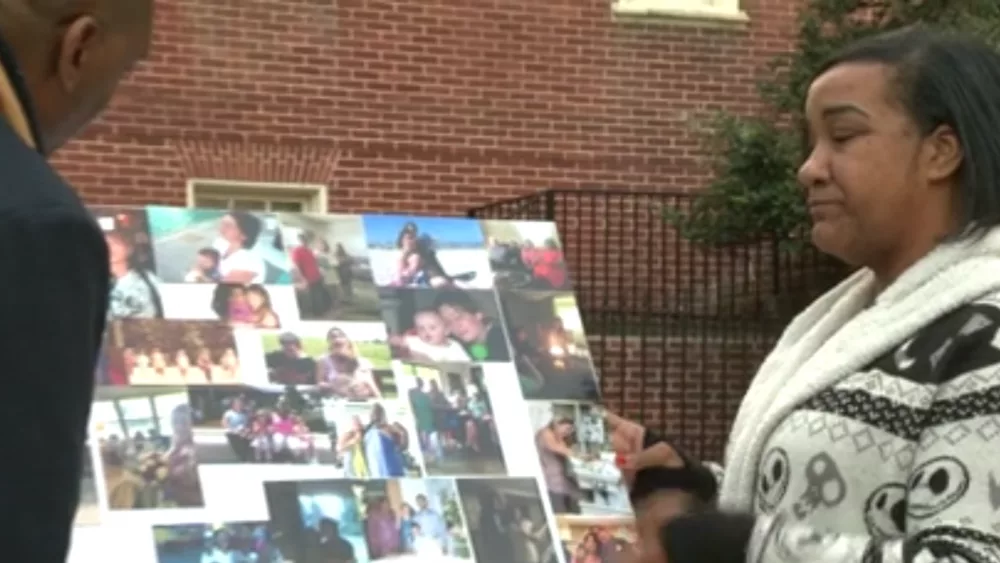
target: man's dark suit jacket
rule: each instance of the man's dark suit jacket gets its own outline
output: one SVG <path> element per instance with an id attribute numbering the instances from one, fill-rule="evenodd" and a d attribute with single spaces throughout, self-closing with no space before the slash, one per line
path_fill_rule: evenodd
<path id="1" fill-rule="evenodd" d="M 63 563 L 66 559 L 79 493 L 87 423 L 93 396 L 95 364 L 104 329 L 109 287 L 108 251 L 101 231 L 78 197 L 49 165 L 42 153 L 28 145 L 9 123 L 10 112 L 21 110 L 28 120 L 36 146 L 40 142 L 29 98 L 9 49 L 0 42 L 0 72 L 4 72 L 22 107 L 0 107 L 0 430 L 0 544 L 3 550 L 2 560 L 42 563 Z"/>

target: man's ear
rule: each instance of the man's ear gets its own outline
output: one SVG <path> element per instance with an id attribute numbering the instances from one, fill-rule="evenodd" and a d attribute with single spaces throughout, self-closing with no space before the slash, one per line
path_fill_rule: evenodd
<path id="1" fill-rule="evenodd" d="M 100 32 L 98 21 L 92 15 L 83 15 L 72 21 L 66 28 L 62 36 L 56 63 L 56 71 L 61 84 L 68 93 L 75 90 L 83 78 L 86 66 L 91 62 L 89 58 L 93 51 Z"/>

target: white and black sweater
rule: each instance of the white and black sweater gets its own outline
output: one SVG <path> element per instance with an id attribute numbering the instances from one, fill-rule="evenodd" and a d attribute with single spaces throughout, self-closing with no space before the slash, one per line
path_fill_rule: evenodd
<path id="1" fill-rule="evenodd" d="M 814 316 L 831 309 L 840 319 L 792 323 L 792 341 L 779 344 L 773 357 L 766 361 L 745 400 L 733 432 L 720 502 L 724 511 L 696 514 L 673 521 L 663 529 L 664 547 L 671 563 L 1000 563 L 1000 251 L 1000 233 L 993 233 L 978 246 L 988 245 L 987 252 L 940 254 L 901 278 L 902 287 L 889 288 L 869 310 L 864 309 L 864 274 L 856 276 L 811 309 Z"/>

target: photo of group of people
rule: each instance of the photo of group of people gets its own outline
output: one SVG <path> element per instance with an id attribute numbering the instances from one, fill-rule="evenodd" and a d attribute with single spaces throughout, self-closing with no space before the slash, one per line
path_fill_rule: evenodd
<path id="1" fill-rule="evenodd" d="M 106 504 L 111 511 L 128 510 L 200 507 L 204 504 L 192 423 L 192 413 L 185 388 L 102 387 L 98 389 L 91 416 L 91 438 L 97 441 L 100 467 Z"/>
<path id="2" fill-rule="evenodd" d="M 553 224 L 384 215 L 348 216 L 153 207 L 138 209 L 98 208 L 92 210 L 107 239 L 112 280 L 107 333 L 101 350 L 77 524 L 82 528 L 137 517 L 151 534 L 158 563 L 340 563 L 425 561 L 484 563 L 612 563 L 627 550 L 631 535 L 616 523 L 632 513 L 597 410 L 599 387 L 560 240 Z M 514 452 L 510 441 L 529 437 L 509 418 L 526 407 L 534 448 Z M 247 507 L 219 509 L 223 499 L 255 498 Z M 236 493 L 217 490 L 231 480 Z"/>
<path id="3" fill-rule="evenodd" d="M 297 325 L 296 330 L 261 334 L 268 383 L 280 385 L 312 385 L 320 387 L 326 396 L 351 400 L 365 400 L 395 397 L 395 390 L 388 339 L 384 326 L 378 323 L 335 323 L 314 322 Z"/>
<path id="4" fill-rule="evenodd" d="M 117 319 L 109 323 L 105 337 L 105 359 L 98 374 L 98 385 L 155 385 L 160 386 L 218 384 L 236 383 L 240 380 L 240 364 L 232 328 L 225 323 L 209 321 L 171 321 L 156 319 Z"/>
<path id="5" fill-rule="evenodd" d="M 422 365 L 410 363 L 403 366 L 399 375 L 400 392 L 405 394 L 413 413 L 420 446 L 428 475 L 506 475 L 506 465 L 489 391 L 483 381 L 481 368 L 470 364 L 446 364 Z"/>
<path id="6" fill-rule="evenodd" d="M 609 514 L 631 515 L 631 507 L 627 492 L 622 483 L 622 476 L 616 465 L 599 409 L 593 403 L 581 403 L 534 401 L 527 404 L 532 427 L 535 432 L 534 442 L 541 464 L 542 478 L 547 491 L 552 509 L 556 514 L 581 514 L 586 515 Z"/>
<path id="7" fill-rule="evenodd" d="M 495 286 L 502 290 L 523 289 L 546 290 L 569 290 L 571 285 L 568 269 L 554 224 L 545 222 L 483 221 L 482 226 L 486 237 L 489 262 L 495 277 Z"/>
<path id="8" fill-rule="evenodd" d="M 293 277 L 300 314 L 303 320 L 376 321 L 380 318 L 378 297 L 368 254 L 364 225 L 360 216 L 332 215 L 310 215 L 285 213 L 277 215 L 293 266 Z"/>
<path id="9" fill-rule="evenodd" d="M 336 464 L 335 452 L 329 445 L 329 429 L 323 416 L 322 404 L 319 397 L 291 386 L 282 391 L 248 386 L 205 386 L 189 388 L 188 393 L 193 415 L 194 438 L 199 461 L 203 464 L 255 463 L 260 464 Z"/>
<path id="10" fill-rule="evenodd" d="M 308 563 L 380 561 L 407 561 L 428 560 L 445 563 L 471 561 L 472 550 L 454 481 L 445 479 L 396 479 L 392 480 L 355 480 L 268 482 L 264 486 L 273 529 L 284 539 L 285 552 L 291 561 Z"/>
<path id="11" fill-rule="evenodd" d="M 241 522 L 215 525 L 205 524 L 167 525 L 154 527 L 153 534 L 156 550 L 157 563 L 286 563 L 290 560 L 285 557 L 278 548 L 279 539 L 275 537 L 267 522 Z"/>

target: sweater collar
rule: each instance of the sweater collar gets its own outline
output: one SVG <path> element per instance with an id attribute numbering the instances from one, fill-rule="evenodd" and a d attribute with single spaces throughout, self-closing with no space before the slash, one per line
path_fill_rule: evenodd
<path id="1" fill-rule="evenodd" d="M 42 153 L 41 139 L 35 112 L 30 99 L 26 82 L 9 45 L 0 36 L 0 116 L 7 121 L 16 134 L 30 147 Z"/>

